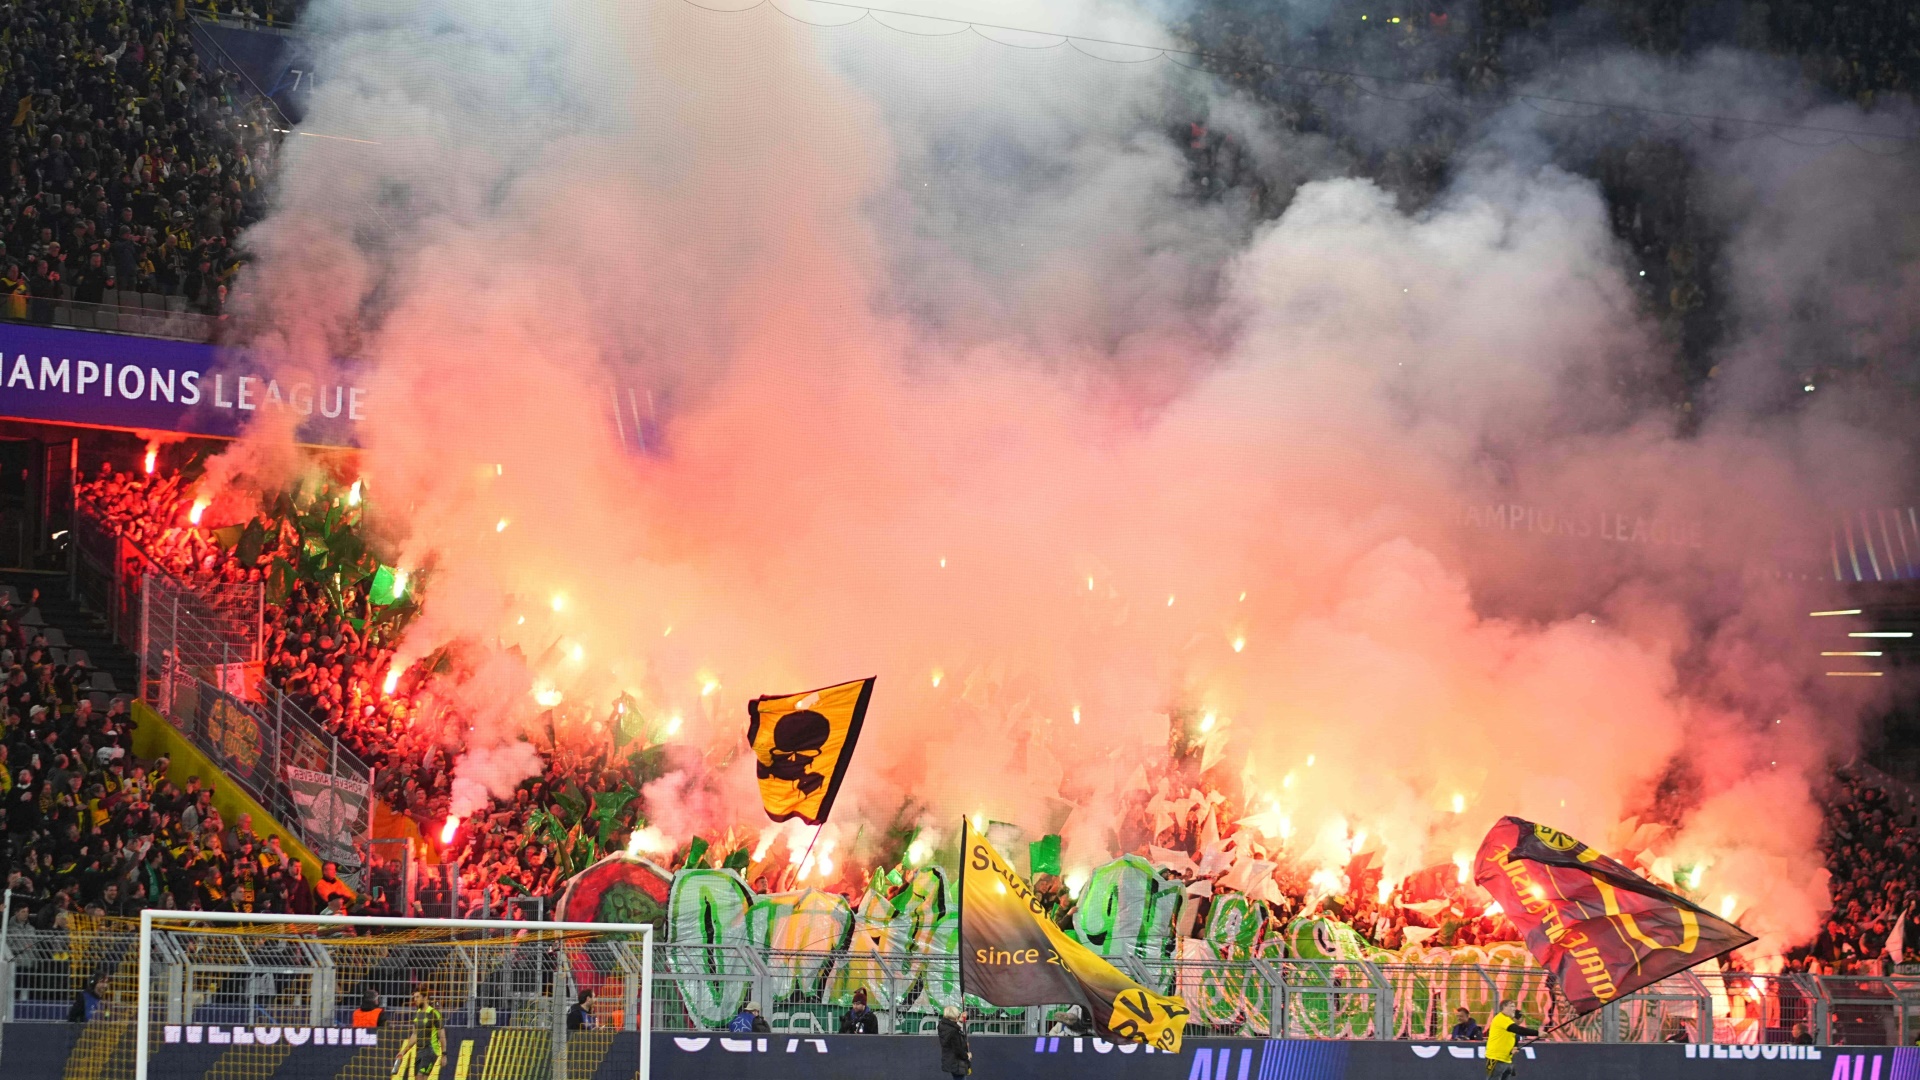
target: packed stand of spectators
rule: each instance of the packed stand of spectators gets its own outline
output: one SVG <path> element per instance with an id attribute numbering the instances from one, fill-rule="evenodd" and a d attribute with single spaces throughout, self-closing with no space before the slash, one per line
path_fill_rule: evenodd
<path id="1" fill-rule="evenodd" d="M 465 726 L 434 702 L 424 683 L 412 677 L 398 680 L 391 694 L 384 690 L 397 630 L 387 623 L 357 631 L 349 611 L 366 611 L 364 588 L 347 589 L 344 610 L 324 588 L 297 580 L 285 600 L 264 605 L 265 678 L 374 768 L 376 793 L 391 809 L 414 820 L 424 835 L 432 835 L 446 815 L 451 797 L 452 757 L 447 733 Z M 107 467 L 78 487 L 78 497 L 169 574 L 195 585 L 261 582 L 266 565 L 297 538 L 270 534 L 250 565 L 243 565 L 235 548 L 219 545 L 208 530 L 187 527 L 192 498 L 177 473 L 154 477 Z M 525 837 L 518 827 L 532 808 L 549 805 L 552 793 L 571 784 L 592 792 L 618 780 L 605 761 L 561 752 L 544 775 L 523 785 L 510 803 L 498 804 L 460 831 L 453 853 L 462 855 L 463 873 L 457 901 L 463 913 L 517 911 L 513 897 L 549 894 L 558 883 L 557 868 L 548 847 Z M 384 886 L 368 902 L 393 895 Z"/>
<path id="2" fill-rule="evenodd" d="M 1855 770 L 1842 770 L 1836 775 L 1835 790 L 1826 807 L 1824 831 L 1832 906 L 1819 936 L 1795 957 L 1798 967 L 1829 973 L 1846 973 L 1869 969 L 1893 960 L 1885 955 L 1888 941 L 1904 918 L 1907 924 L 1902 936 L 1920 950 L 1920 935 L 1911 923 L 1920 905 L 1920 810 L 1912 794 L 1896 781 Z"/>
<path id="3" fill-rule="evenodd" d="M 331 901 L 342 905 L 354 895 L 331 869 L 311 885 L 276 836 L 258 838 L 249 815 L 226 823 L 197 776 L 180 789 L 168 779 L 169 760 L 141 761 L 133 756 L 133 722 L 124 697 L 111 700 L 103 709 L 88 691 L 91 669 L 84 654 L 57 658 L 43 631 L 22 621 L 38 597 L 29 593 L 17 606 L 0 597 L 0 663 L 6 669 L 4 736 L 0 746 L 0 831 L 6 835 L 9 886 L 14 894 L 12 919 L 39 929 L 66 929 L 76 915 L 127 916 L 149 906 L 196 910 L 311 912 Z"/>
<path id="4" fill-rule="evenodd" d="M 266 605 L 267 677 L 376 767 L 376 790 L 387 805 L 417 822 L 423 835 L 434 835 L 448 810 L 452 758 L 465 722 L 434 700 L 431 677 L 411 675 L 384 692 L 396 629 L 384 624 L 360 633 L 346 613 L 366 610 L 364 594 L 348 589 L 341 608 L 326 590 L 301 581 L 282 602 Z M 607 792 L 645 782 L 605 739 L 579 739 L 541 748 L 547 759 L 542 773 L 463 821 L 446 853 L 460 866 L 457 891 L 439 873 L 420 874 L 419 909 L 431 914 L 524 916 L 521 898 L 553 899 L 566 874 L 558 850 L 527 828 L 532 814 L 555 807 L 561 791 Z M 1920 833 L 1913 803 L 1894 801 L 1882 787 L 1844 772 L 1827 820 L 1835 906 L 1827 929 L 1795 962 L 1799 967 L 1833 971 L 1877 955 L 1901 912 L 1920 898 Z M 1318 915 L 1344 922 L 1378 947 L 1486 945 L 1520 938 L 1509 919 L 1481 910 L 1449 864 L 1380 891 L 1379 867 L 1359 857 L 1336 889 L 1287 869 L 1284 860 L 1244 834 L 1234 842 L 1280 865 L 1264 907 L 1271 923 Z M 296 536 L 267 537 L 253 565 L 241 565 L 234 547 L 215 542 L 208 530 L 186 527 L 192 496 L 176 474 L 157 478 L 106 468 L 80 486 L 79 496 L 170 573 L 192 583 L 260 580 L 263 564 Z M 1124 809 L 1118 825 L 1122 845 L 1132 851 L 1153 847 L 1200 857 L 1211 840 L 1234 837 L 1233 825 L 1188 785 L 1201 782 L 1175 755 L 1149 772 L 1149 786 Z M 398 913 L 399 882 L 391 866 L 376 869 L 356 910 Z M 1063 881 L 1046 874 L 1036 876 L 1035 893 L 1051 914 L 1070 926 L 1075 904 Z M 177 794 L 145 820 L 177 842 L 193 836 Z M 781 864 L 757 871 L 756 892 L 795 887 L 793 866 Z M 843 879 L 826 886 L 857 903 L 865 884 L 860 869 L 846 864 Z M 265 892 L 256 884 L 254 903 L 309 905 L 302 894 Z M 230 892 L 239 871 L 223 865 L 213 885 Z M 216 899 L 196 884 L 184 893 L 205 906 Z M 149 882 L 144 893 L 123 886 L 120 899 L 155 895 Z M 237 849 L 231 843 L 215 848 L 214 863 Z M 1192 867 L 1175 875 L 1197 880 L 1210 875 Z M 187 857 L 189 866 L 210 860 L 199 852 Z M 98 896 L 83 889 L 70 904 Z M 168 880 L 178 899 L 185 884 Z"/>
<path id="5" fill-rule="evenodd" d="M 305 0 L 192 0 L 192 9 L 213 21 L 232 20 L 248 27 L 286 27 L 294 23 L 305 4 Z"/>
<path id="6" fill-rule="evenodd" d="M 0 8 L 0 122 L 9 124 L 0 135 L 0 301 L 6 317 L 50 324 L 61 302 L 99 304 L 108 291 L 134 291 L 183 298 L 188 310 L 210 316 L 222 314 L 239 259 L 232 240 L 264 210 L 264 177 L 277 147 L 266 104 L 236 92 L 225 72 L 202 69 L 173 0 L 23 0 Z"/>

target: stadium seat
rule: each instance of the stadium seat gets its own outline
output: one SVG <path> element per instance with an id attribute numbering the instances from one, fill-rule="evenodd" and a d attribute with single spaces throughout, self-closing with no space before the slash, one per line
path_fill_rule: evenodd
<path id="1" fill-rule="evenodd" d="M 103 330 L 119 330 L 119 316 L 116 312 L 108 310 L 102 310 L 95 313 L 94 318 L 96 328 Z"/>
<path id="2" fill-rule="evenodd" d="M 112 675 L 104 671 L 94 670 L 91 675 L 90 685 L 93 690 L 102 692 L 111 693 L 117 690 Z"/>
<path id="3" fill-rule="evenodd" d="M 164 297 L 160 294 L 151 292 L 140 293 L 142 306 L 153 312 L 163 312 L 167 310 Z"/>
<path id="4" fill-rule="evenodd" d="M 72 309 L 63 305 L 54 309 L 52 319 L 54 326 L 73 326 L 73 316 Z"/>
<path id="5" fill-rule="evenodd" d="M 50 646 L 58 646 L 63 647 L 68 644 L 63 632 L 59 627 L 47 626 L 43 632 Z"/>
<path id="6" fill-rule="evenodd" d="M 75 307 L 71 310 L 71 325 L 77 328 L 90 329 L 94 327 L 94 312 L 88 307 Z"/>
<path id="7" fill-rule="evenodd" d="M 110 307 L 118 307 L 121 303 L 119 290 L 113 289 L 103 290 L 101 302 L 103 306 Z"/>
<path id="8" fill-rule="evenodd" d="M 166 297 L 167 311 L 175 313 L 185 313 L 188 309 L 187 300 L 184 296 L 170 295 Z"/>
<path id="9" fill-rule="evenodd" d="M 19 622 L 24 626 L 45 627 L 45 621 L 37 607 L 31 607 L 19 616 Z"/>

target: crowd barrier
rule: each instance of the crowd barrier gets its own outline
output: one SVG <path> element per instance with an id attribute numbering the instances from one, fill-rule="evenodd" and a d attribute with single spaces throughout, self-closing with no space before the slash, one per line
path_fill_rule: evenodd
<path id="1" fill-rule="evenodd" d="M 1469 1080 L 1486 1075 L 1483 1051 L 1477 1044 L 1448 1043 L 1188 1038 L 1178 1054 L 1072 1037 L 974 1036 L 972 1075 L 980 1080 Z M 1920 1049 L 1879 1047 L 1610 1045 L 1549 1043 L 1520 1051 L 1519 1074 L 1544 1080 L 1705 1080 L 1758 1077 L 1786 1080 L 1915 1080 L 1920 1077 Z M 930 1036 L 811 1036 L 654 1033 L 651 1075 L 659 1080 L 942 1080 L 937 1040 Z M 215 1076 L 244 1080 L 356 1080 L 393 1075 L 407 1031 L 392 1025 L 378 1030 L 283 1028 L 183 1029 L 155 1033 L 150 1080 L 195 1080 Z M 640 1068 L 640 1033 L 596 1031 L 567 1033 L 557 1055 L 547 1030 L 492 1028 L 448 1028 L 445 1061 L 429 1080 L 630 1080 Z M 130 1024 L 8 1025 L 3 1052 L 8 1080 L 131 1080 L 133 1053 Z"/>

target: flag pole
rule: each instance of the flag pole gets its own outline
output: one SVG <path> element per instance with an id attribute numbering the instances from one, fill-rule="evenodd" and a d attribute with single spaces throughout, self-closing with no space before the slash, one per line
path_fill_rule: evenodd
<path id="1" fill-rule="evenodd" d="M 965 1031 L 965 949 L 964 932 L 965 882 L 968 858 L 968 839 L 969 821 L 963 814 L 962 821 L 962 838 L 960 848 L 959 882 L 958 889 L 960 916 L 959 925 L 956 931 L 957 955 L 957 983 L 959 990 L 958 1006 L 963 1015 L 962 1030 Z"/>
<path id="2" fill-rule="evenodd" d="M 1538 1035 L 1532 1036 L 1516 1045 L 1530 1045 L 1541 1041 L 1554 1032 L 1559 1030 L 1580 1019 L 1586 1014 L 1576 1014 L 1560 1021 L 1540 1031 Z"/>

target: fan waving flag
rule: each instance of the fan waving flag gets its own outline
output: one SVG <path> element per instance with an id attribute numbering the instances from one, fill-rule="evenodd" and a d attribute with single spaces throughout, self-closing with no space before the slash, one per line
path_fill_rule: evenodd
<path id="1" fill-rule="evenodd" d="M 1490 831 L 1477 852 L 1475 880 L 1493 895 L 1509 919 L 1522 931 L 1531 954 L 1555 974 L 1575 1014 L 1584 1014 L 1674 974 L 1755 941 L 1755 937 L 1682 896 L 1652 883 L 1613 859 L 1559 831 L 1515 817 L 1503 817 Z"/>
<path id="2" fill-rule="evenodd" d="M 963 991 L 996 1006 L 1071 1004 L 1081 1006 L 1098 1036 L 1111 1042 L 1141 1043 L 1178 1054 L 1189 1012 L 1181 998 L 1162 996 L 1138 984 L 1055 925 L 1029 887 L 985 838 L 963 823 L 963 854 L 959 945 Z"/>
<path id="3" fill-rule="evenodd" d="M 759 788 L 766 812 L 774 822 L 796 817 L 815 826 L 826 821 L 857 743 L 875 680 L 871 678 L 777 698 L 762 696 L 749 702 L 748 742 L 756 757 Z"/>

